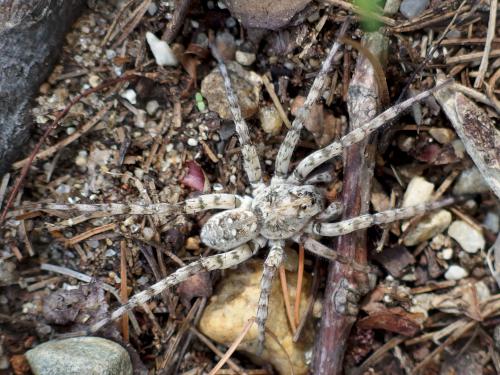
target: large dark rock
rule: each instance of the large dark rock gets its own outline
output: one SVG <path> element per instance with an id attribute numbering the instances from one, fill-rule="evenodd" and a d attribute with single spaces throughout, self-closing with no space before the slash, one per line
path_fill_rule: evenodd
<path id="1" fill-rule="evenodd" d="M 85 4 L 85 0 L 0 0 L 0 175 L 6 171 L 14 159 L 27 153 L 26 144 L 32 122 L 30 112 L 32 100 L 38 89 L 51 71 L 56 60 L 65 34 Z"/>

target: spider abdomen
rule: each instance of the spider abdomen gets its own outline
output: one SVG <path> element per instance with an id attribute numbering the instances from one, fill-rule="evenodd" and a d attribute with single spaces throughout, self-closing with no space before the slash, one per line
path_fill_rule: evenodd
<path id="1" fill-rule="evenodd" d="M 230 250 L 251 240 L 257 237 L 259 233 L 259 224 L 256 216 L 251 210 L 241 209 L 234 209 L 221 212 L 214 215 L 205 223 L 201 230 L 200 237 L 202 242 L 208 246 L 217 250 L 222 251 Z"/>

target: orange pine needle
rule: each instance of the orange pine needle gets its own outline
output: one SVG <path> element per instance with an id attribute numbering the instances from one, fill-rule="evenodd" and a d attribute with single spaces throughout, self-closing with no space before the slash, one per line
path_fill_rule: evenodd
<path id="1" fill-rule="evenodd" d="M 283 265 L 281 265 L 279 269 L 280 282 L 281 284 L 282 290 L 285 306 L 287 317 L 292 330 L 293 335 L 296 331 L 296 325 L 293 318 L 291 308 L 288 290 L 286 278 L 286 273 L 285 269 Z"/>
<path id="2" fill-rule="evenodd" d="M 121 254 L 120 265 L 120 276 L 121 280 L 120 291 L 120 296 L 122 303 L 126 303 L 128 299 L 127 286 L 127 276 L 126 253 L 127 248 L 126 241 L 121 240 L 120 245 L 120 250 Z M 124 314 L 121 319 L 122 333 L 125 342 L 129 342 L 129 325 L 128 314 Z"/>
<path id="3" fill-rule="evenodd" d="M 237 348 L 246 335 L 250 329 L 253 323 L 256 322 L 256 318 L 253 317 L 248 320 L 239 336 L 233 342 L 224 355 L 210 372 L 209 375 L 214 375 L 218 372 L 231 356 Z"/>
<path id="4" fill-rule="evenodd" d="M 303 244 L 299 244 L 299 256 L 298 271 L 296 291 L 295 301 L 294 308 L 294 314 L 295 324 L 299 326 L 300 319 L 300 315 L 299 317 L 300 312 L 301 292 L 303 281 L 304 265 L 305 259 L 305 255 L 304 248 Z"/>

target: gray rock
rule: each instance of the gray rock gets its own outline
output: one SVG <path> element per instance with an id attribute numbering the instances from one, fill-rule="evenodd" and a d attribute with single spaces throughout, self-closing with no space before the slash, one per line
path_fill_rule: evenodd
<path id="1" fill-rule="evenodd" d="M 403 0 L 400 7 L 400 11 L 407 19 L 411 19 L 416 17 L 422 13 L 427 7 L 428 6 L 430 1 L 428 0 Z"/>
<path id="2" fill-rule="evenodd" d="M 472 168 L 462 171 L 453 189 L 453 195 L 472 194 L 476 194 L 481 193 L 488 192 L 490 189 L 488 185 L 477 168 L 473 166 Z"/>
<path id="3" fill-rule="evenodd" d="M 109 340 L 97 337 L 77 337 L 67 339 L 50 341 L 42 344 L 25 353 L 34 375 L 77 375 L 81 374 L 92 375 L 132 375 L 132 365 L 128 353 L 122 346 Z"/>
<path id="4" fill-rule="evenodd" d="M 67 31 L 85 3 L 85 0 L 14 0 L 12 1 L 0 1 L 0 176 L 8 169 L 10 164 L 19 154 L 21 150 L 26 150 L 25 144 L 29 135 L 31 100 L 38 90 L 39 85 L 45 80 L 57 58 L 59 48 Z"/>

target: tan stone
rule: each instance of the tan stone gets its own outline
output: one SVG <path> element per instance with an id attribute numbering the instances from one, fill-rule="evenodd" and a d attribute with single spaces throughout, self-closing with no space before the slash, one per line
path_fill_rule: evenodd
<path id="1" fill-rule="evenodd" d="M 262 274 L 262 259 L 251 259 L 236 269 L 227 271 L 206 308 L 199 324 L 200 330 L 211 339 L 224 345 L 229 346 L 241 332 L 246 322 L 256 315 L 257 307 L 260 291 L 260 281 Z M 288 354 L 296 375 L 306 374 L 308 370 L 306 359 L 306 353 L 312 349 L 313 336 L 312 321 L 303 329 L 300 343 L 293 343 L 293 335 L 288 323 L 278 274 L 273 283 L 269 304 L 269 312 L 266 327 L 272 331 Z M 240 345 L 238 349 L 248 355 L 256 361 L 267 362 L 271 363 L 280 374 L 291 374 L 289 359 L 281 347 L 267 334 L 263 354 L 257 359 L 256 354 L 257 326 L 254 324 Z M 304 279 L 300 309 L 301 317 L 304 313 L 311 297 L 310 292 L 311 281 L 309 275 L 304 274 Z M 295 272 L 287 272 L 287 281 L 292 307 L 295 299 L 297 275 Z"/>

